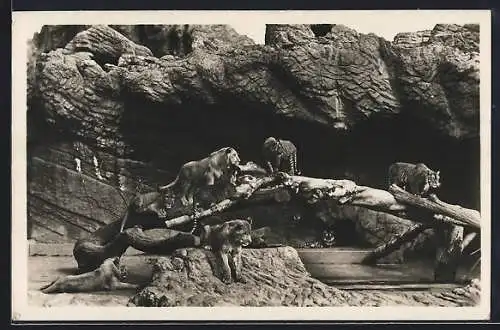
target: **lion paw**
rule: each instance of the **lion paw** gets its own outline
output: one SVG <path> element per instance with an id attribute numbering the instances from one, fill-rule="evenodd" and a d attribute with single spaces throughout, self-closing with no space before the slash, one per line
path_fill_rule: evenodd
<path id="1" fill-rule="evenodd" d="M 231 276 L 223 275 L 221 279 L 222 282 L 226 284 L 230 284 L 232 281 Z"/>

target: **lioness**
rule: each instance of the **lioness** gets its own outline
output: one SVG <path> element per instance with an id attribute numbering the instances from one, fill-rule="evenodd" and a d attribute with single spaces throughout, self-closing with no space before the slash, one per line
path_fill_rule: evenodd
<path id="1" fill-rule="evenodd" d="M 106 259 L 101 265 L 100 267 L 90 272 L 77 275 L 67 275 L 69 276 L 59 278 L 40 289 L 44 293 L 79 292 L 85 292 L 120 289 L 136 289 L 139 285 L 122 282 L 124 275 L 124 270 L 120 270 L 119 257 Z"/>
<path id="2" fill-rule="evenodd" d="M 181 167 L 175 180 L 168 185 L 159 187 L 159 191 L 170 189 L 180 198 L 182 205 L 194 204 L 193 198 L 196 188 L 203 185 L 214 185 L 216 181 L 224 176 L 228 178 L 232 178 L 231 172 L 237 170 L 237 167 L 241 161 L 237 151 L 233 148 L 229 147 L 225 147 L 213 152 L 207 157 L 197 161 L 191 161 L 185 164 Z"/>
<path id="3" fill-rule="evenodd" d="M 251 219 L 245 220 L 238 219 L 221 223 L 223 224 L 208 226 L 210 225 L 203 226 L 200 238 L 202 245 L 209 245 L 216 257 L 217 263 L 222 272 L 221 277 L 222 282 L 230 284 L 233 278 L 235 282 L 245 282 L 241 274 L 242 261 L 241 260 L 242 248 L 249 245 L 252 241 L 251 234 Z"/>

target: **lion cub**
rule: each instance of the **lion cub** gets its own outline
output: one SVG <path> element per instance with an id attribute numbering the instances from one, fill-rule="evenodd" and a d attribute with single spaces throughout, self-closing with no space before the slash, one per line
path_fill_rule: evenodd
<path id="1" fill-rule="evenodd" d="M 246 220 L 236 219 L 217 225 L 204 225 L 200 236 L 202 244 L 210 246 L 216 257 L 217 266 L 221 269 L 221 281 L 228 284 L 234 279 L 235 282 L 245 283 L 246 281 L 242 278 L 241 273 L 242 262 L 241 257 L 243 247 L 247 246 L 252 242 L 251 233 L 251 219 Z"/>
<path id="2" fill-rule="evenodd" d="M 70 275 L 59 278 L 40 289 L 44 293 L 80 292 L 86 292 L 121 289 L 136 289 L 138 285 L 129 283 L 121 282 L 125 276 L 125 271 L 121 269 L 119 262 L 120 258 L 118 257 L 106 259 L 101 265 L 100 267 L 90 272 L 77 275 Z"/>

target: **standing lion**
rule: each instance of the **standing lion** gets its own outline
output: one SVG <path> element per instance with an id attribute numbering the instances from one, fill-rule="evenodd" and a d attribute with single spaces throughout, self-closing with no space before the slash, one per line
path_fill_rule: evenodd
<path id="1" fill-rule="evenodd" d="M 216 181 L 224 177 L 231 178 L 231 173 L 237 170 L 241 160 L 238 153 L 234 148 L 229 147 L 225 147 L 211 153 L 210 155 L 200 160 L 187 162 L 181 167 L 175 180 L 166 186 L 159 187 L 159 191 L 169 190 L 179 197 L 183 206 L 193 204 L 193 199 L 196 189 L 202 186 L 213 186 Z"/>

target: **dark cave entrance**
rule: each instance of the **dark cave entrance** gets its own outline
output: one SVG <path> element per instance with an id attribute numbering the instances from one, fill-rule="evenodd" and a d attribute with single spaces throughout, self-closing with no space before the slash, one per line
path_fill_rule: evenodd
<path id="1" fill-rule="evenodd" d="M 122 132 L 127 143 L 133 147 L 133 158 L 149 161 L 175 175 L 178 167 L 189 160 L 198 159 L 219 148 L 230 145 L 239 150 L 242 160 L 262 163 L 260 156 L 262 143 L 267 136 L 276 136 L 292 140 L 298 148 L 298 164 L 304 175 L 328 178 L 350 178 L 360 184 L 383 189 L 387 188 L 387 168 L 394 161 L 423 162 L 433 169 L 441 171 L 442 185 L 438 193 L 443 200 L 479 210 L 480 168 L 480 152 L 479 137 L 460 141 L 445 137 L 430 129 L 424 120 L 403 113 L 393 118 L 375 118 L 361 123 L 349 134 L 339 134 L 319 125 L 276 116 L 268 109 L 255 105 L 243 104 L 237 100 L 227 99 L 215 106 L 198 103 L 191 100 L 180 106 L 152 104 L 129 97 L 122 122 Z"/>
<path id="2" fill-rule="evenodd" d="M 321 126 L 272 115 L 270 110 L 258 105 L 244 104 L 234 99 L 226 98 L 218 105 L 207 105 L 191 100 L 180 106 L 154 104 L 130 97 L 127 101 L 121 128 L 127 144 L 133 146 L 129 157 L 148 161 L 170 175 L 165 181 L 174 179 L 180 166 L 190 160 L 200 159 L 216 149 L 226 146 L 233 146 L 239 151 L 243 162 L 252 161 L 262 164 L 260 156 L 262 142 L 270 135 L 292 140 L 298 148 L 298 164 L 305 176 L 327 178 L 349 178 L 360 184 L 382 189 L 387 189 L 387 167 L 394 161 L 423 162 L 430 167 L 441 171 L 443 184 L 438 194 L 442 200 L 472 208 L 479 209 L 479 171 L 480 167 L 479 152 L 479 139 L 472 139 L 459 142 L 442 136 L 429 128 L 423 120 L 402 114 L 394 118 L 374 118 L 360 124 L 349 134 L 339 134 Z M 336 229 L 339 246 L 366 246 L 366 242 L 357 237 L 355 225 L 350 221 L 340 221 Z M 325 226 L 313 215 L 305 211 L 306 222 L 320 233 Z M 294 214 L 278 210 L 286 223 Z M 258 211 L 258 216 L 272 217 L 271 213 Z"/>

